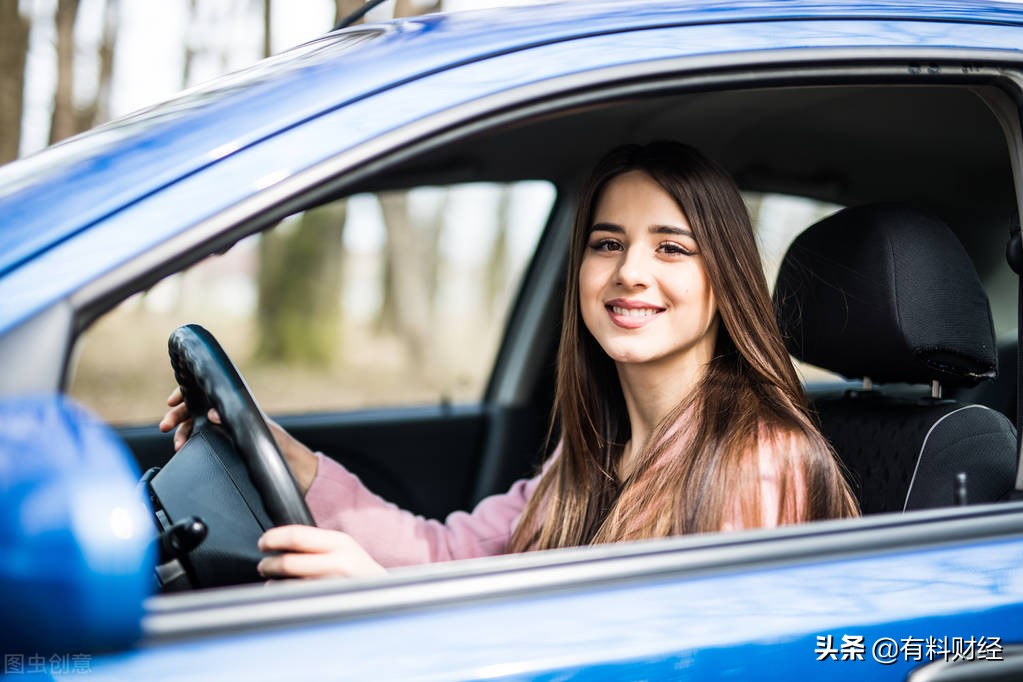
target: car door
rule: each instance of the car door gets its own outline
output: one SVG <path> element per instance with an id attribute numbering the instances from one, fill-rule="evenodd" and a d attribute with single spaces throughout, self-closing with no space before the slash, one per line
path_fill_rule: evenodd
<path id="1" fill-rule="evenodd" d="M 1002 653 L 1001 644 L 1022 640 L 1019 503 L 672 539 L 508 557 L 393 574 L 378 582 L 299 584 L 154 599 L 147 613 L 145 648 L 131 654 L 96 659 L 96 675 L 135 677 L 157 674 L 330 676 L 459 679 L 574 676 L 578 679 L 755 676 L 843 679 L 901 679 L 925 662 L 906 651 L 905 640 L 986 638 L 985 655 Z M 386 140 L 385 171 L 411 171 L 433 151 L 452 142 L 442 134 L 452 132 L 467 145 L 484 144 L 474 133 L 495 130 L 515 142 L 516 123 L 540 125 L 548 114 L 573 115 L 621 102 L 635 122 L 655 95 L 695 95 L 681 104 L 721 104 L 698 96 L 716 89 L 737 97 L 776 87 L 785 100 L 824 86 L 893 85 L 917 93 L 937 84 L 970 89 L 995 83 L 1008 87 L 1018 40 L 1012 26 L 843 20 L 683 27 L 627 36 L 599 36 L 495 59 L 496 63 L 436 74 L 410 91 L 342 111 L 307 136 L 319 142 L 326 131 L 373 124 L 366 112 L 425 97 L 444 85 L 465 95 L 464 101 L 411 124 Z M 541 244 L 513 312 L 479 412 L 471 415 L 490 438 L 499 435 L 497 422 L 485 422 L 487 405 L 515 412 L 541 387 L 551 354 L 542 341 L 556 336 L 556 278 L 556 229 Z M 228 244 L 235 224 L 251 233 L 273 202 L 260 196 L 235 198 L 244 215 L 209 221 L 206 235 L 193 237 L 208 253 Z M 266 170 L 247 171 L 245 152 L 212 169 L 202 182 L 259 179 Z M 358 162 L 334 149 L 321 170 L 341 192 Z M 251 154 L 283 157 L 303 132 L 292 138 L 269 141 Z M 313 178 L 283 179 L 277 191 L 299 195 L 318 187 Z M 190 211 L 183 198 L 196 189 L 185 182 L 160 199 Z M 731 122 L 750 121 L 761 110 L 733 104 Z M 967 56 L 989 60 L 978 66 L 947 46 L 969 38 Z M 897 644 L 896 660 L 877 658 L 877 642 Z M 478 478 L 490 467 L 488 446 L 478 446 Z M 704 142 L 712 144 L 721 119 L 707 116 Z M 372 420 L 351 414 L 351 436 Z M 266 218 L 262 227 L 295 211 L 290 206 Z M 934 69 L 904 63 L 925 55 Z M 345 435 L 344 419 L 337 418 L 333 436 Z M 662 129 L 674 129 L 681 119 L 672 117 Z M 402 430 L 402 414 L 390 415 Z"/>

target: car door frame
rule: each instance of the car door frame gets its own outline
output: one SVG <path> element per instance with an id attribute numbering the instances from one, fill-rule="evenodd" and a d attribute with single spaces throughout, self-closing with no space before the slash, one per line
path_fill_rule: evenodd
<path id="1" fill-rule="evenodd" d="M 752 53 L 761 68 L 750 67 L 748 52 L 721 58 L 679 58 L 647 63 L 632 68 L 608 67 L 503 92 L 397 130 L 391 137 L 339 155 L 312 170 L 301 182 L 301 191 L 317 186 L 329 194 L 455 136 L 462 136 L 544 112 L 632 94 L 700 87 L 737 87 L 743 84 L 847 80 L 862 82 L 866 70 L 873 78 L 903 82 L 1001 82 L 1014 89 L 1014 99 L 1019 102 L 1019 64 L 1000 51 L 927 47 L 893 51 L 889 58 L 879 57 L 876 48 Z M 675 561 L 701 546 L 706 563 L 700 563 L 697 572 L 743 572 L 756 563 L 717 553 L 718 549 L 763 541 L 786 550 L 765 560 L 763 566 L 823 564 L 849 558 L 848 550 L 865 557 L 898 550 L 911 559 L 928 548 L 960 544 L 982 550 L 986 542 L 1020 543 L 1023 506 L 1017 503 L 995 507 L 908 514 L 897 518 L 867 519 L 794 529 L 755 531 L 740 537 L 687 538 L 665 541 L 657 546 Z M 508 351 L 502 351 L 486 399 L 503 408 L 531 399 L 527 360 Z M 671 570 L 645 569 L 635 574 L 616 560 L 642 556 L 645 545 L 576 550 L 587 557 L 585 572 L 597 567 L 610 580 L 631 584 L 654 576 L 679 577 Z M 156 601 L 149 627 L 169 622 L 180 606 L 183 630 L 166 625 L 167 641 L 212 632 L 195 624 L 207 617 L 214 620 L 224 617 L 215 603 L 192 612 L 185 602 Z M 255 200 L 242 211 L 249 219 L 214 217 L 200 234 L 190 236 L 208 252 L 258 228 L 252 216 L 266 208 Z M 120 288 L 146 280 L 180 259 L 158 257 L 158 264 L 117 273 L 111 281 L 73 297 L 72 304 L 81 312 Z M 482 603 L 514 594 L 542 597 L 545 590 L 531 587 L 533 577 L 506 594 L 487 587 L 475 594 L 461 581 L 451 604 Z M 969 74 L 907 73 L 906 62 L 922 58 L 938 64 L 978 64 Z M 552 571 L 568 565 L 577 554 L 566 552 L 534 557 L 502 557 L 500 566 L 510 568 L 533 561 L 549 562 Z M 515 338 L 528 343 L 531 332 L 541 347 L 547 331 L 542 320 L 535 320 L 532 332 L 521 321 L 527 313 L 519 306 L 511 315 Z M 381 611 L 369 606 L 358 612 L 356 620 L 407 612 L 415 606 L 405 594 Z M 579 591 L 585 584 L 573 570 L 560 571 L 549 589 Z M 263 623 L 265 628 L 303 621 L 309 613 L 298 607 L 292 617 L 277 608 Z M 433 567 L 438 581 L 494 565 L 484 562 L 473 565 Z M 261 219 L 295 209 L 287 203 L 297 192 L 291 185 Z M 407 577 L 413 587 L 429 593 L 431 570 Z M 364 582 L 343 587 L 332 585 L 322 588 L 348 595 L 375 588 Z M 229 602 L 237 596 L 242 604 L 259 602 L 255 592 L 224 592 L 223 601 Z M 821 550 L 820 540 L 830 532 L 843 550 Z M 1010 151 L 1018 188 L 1020 173 L 1019 148 Z M 1008 122 L 1018 140 L 1018 113 Z M 860 529 L 864 532 L 862 545 L 849 544 Z M 799 547 L 778 542 L 782 538 L 799 538 Z M 1018 580 L 1018 570 L 1004 574 L 1011 580 Z M 820 58 L 827 57 L 832 65 L 820 66 Z M 878 531 L 883 527 L 893 531 L 888 537 Z M 1014 604 L 1012 613 L 1020 614 L 1020 603 Z M 712 65 L 725 71 L 706 72 Z M 994 529 L 993 518 L 1005 523 Z M 178 242 L 174 253 L 186 251 Z"/>

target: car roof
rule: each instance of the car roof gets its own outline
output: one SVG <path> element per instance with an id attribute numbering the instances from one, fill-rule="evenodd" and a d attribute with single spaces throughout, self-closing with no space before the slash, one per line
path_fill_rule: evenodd
<path id="1" fill-rule="evenodd" d="M 83 135 L 0 170 L 0 211 L 7 218 L 0 234 L 0 274 L 124 206 L 278 132 L 367 95 L 450 66 L 524 48 L 584 36 L 673 25 L 801 18 L 905 18 L 993 23 L 1022 23 L 1023 11 L 1009 3 L 811 2 L 694 2 L 683 5 L 661 1 L 614 2 L 608 1 L 512 8 L 441 15 L 340 31 L 261 63 L 252 68 L 186 92 L 179 97 Z"/>

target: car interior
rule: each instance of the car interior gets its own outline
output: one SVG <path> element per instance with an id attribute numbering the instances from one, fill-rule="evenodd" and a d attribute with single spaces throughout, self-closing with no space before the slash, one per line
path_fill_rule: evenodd
<path id="1" fill-rule="evenodd" d="M 1010 229 L 1018 223 L 1009 149 L 998 112 L 1007 95 L 991 86 L 895 84 L 843 84 L 700 91 L 582 107 L 453 144 L 398 167 L 389 177 L 404 183 L 423 176 L 555 178 L 566 196 L 603 149 L 634 140 L 677 138 L 696 146 L 727 168 L 745 192 L 776 192 L 850 207 L 889 206 L 874 226 L 857 222 L 855 213 L 818 226 L 795 225 L 792 233 L 818 231 L 817 273 L 807 263 L 789 264 L 790 250 L 781 267 L 796 298 L 776 298 L 780 318 L 804 319 L 801 328 L 782 325 L 794 357 L 866 385 L 837 387 L 838 396 L 892 396 L 895 402 L 880 402 L 873 418 L 887 423 L 865 431 L 860 424 L 831 427 L 827 400 L 837 391 L 834 383 L 806 386 L 828 436 L 850 470 L 866 514 L 954 503 L 954 474 L 940 480 L 919 479 L 912 500 L 906 499 L 924 438 L 937 418 L 922 420 L 911 443 L 899 440 L 909 413 L 895 403 L 945 414 L 963 405 L 979 404 L 991 410 L 961 413 L 991 424 L 983 428 L 990 449 L 977 453 L 982 471 L 967 471 L 971 502 L 994 501 L 1011 490 L 1015 473 L 1015 355 L 1016 278 L 1003 257 Z M 901 273 L 899 282 L 875 279 L 884 248 L 896 249 L 913 268 Z M 553 379 L 542 372 L 527 402 L 542 407 L 525 419 L 542 419 L 548 412 Z M 807 299 L 839 261 L 850 269 L 850 282 L 830 276 L 834 298 Z M 850 291 L 866 282 L 881 285 L 852 318 Z M 544 367 L 552 367 L 557 327 L 556 309 L 546 325 Z M 932 370 L 917 368 L 923 348 L 933 353 Z M 507 429 L 517 433 L 543 434 L 540 424 Z M 830 347 L 804 356 L 810 338 Z M 494 484 L 496 490 L 526 469 L 521 467 Z M 855 260 L 836 260 L 855 244 Z M 892 314 L 900 323 L 921 328 L 890 327 Z M 950 320 L 961 320 L 961 328 L 949 329 Z M 877 310 L 885 302 L 901 308 Z M 934 228 L 921 234 L 921 223 Z M 973 436 L 959 433 L 962 443 Z"/>
<path id="2" fill-rule="evenodd" d="M 668 138 L 690 143 L 728 169 L 744 192 L 805 197 L 847 208 L 815 224 L 791 225 L 794 241 L 781 264 L 774 301 L 793 357 L 834 373 L 834 379 L 807 380 L 806 389 L 823 429 L 845 465 L 866 514 L 1001 500 L 1012 490 L 1016 474 L 1015 387 L 1017 280 L 1004 257 L 1009 230 L 1018 225 L 1010 138 L 1020 124 L 1009 94 L 989 80 L 851 79 L 790 75 L 742 86 L 656 84 L 630 92 L 596 91 L 581 100 L 556 100 L 494 120 L 475 121 L 379 160 L 371 171 L 344 178 L 294 205 L 314 205 L 330 198 L 431 184 L 547 179 L 557 187 L 557 198 L 508 318 L 500 350 L 481 403 L 470 405 L 441 404 L 425 408 L 279 416 L 279 422 L 304 442 L 343 463 L 378 494 L 411 511 L 435 518 L 465 507 L 533 472 L 552 445 L 549 433 L 566 243 L 575 191 L 594 161 L 606 150 L 620 143 Z M 143 470 L 164 465 L 171 453 L 169 438 L 149 426 L 120 428 Z M 254 219 L 249 232 L 267 227 Z"/>
<path id="3" fill-rule="evenodd" d="M 774 292 L 774 302 L 791 354 L 799 359 L 849 377 L 863 377 L 865 386 L 812 397 L 822 430 L 850 472 L 864 514 L 938 507 L 971 502 L 995 502 L 1005 497 L 1015 483 L 1015 432 L 1007 416 L 993 409 L 944 397 L 943 388 L 974 384 L 997 375 L 996 342 L 985 293 L 965 251 L 945 224 L 921 210 L 898 204 L 872 204 L 842 210 L 803 231 L 787 251 Z M 877 384 L 932 385 L 930 394 L 903 395 L 872 387 Z"/>

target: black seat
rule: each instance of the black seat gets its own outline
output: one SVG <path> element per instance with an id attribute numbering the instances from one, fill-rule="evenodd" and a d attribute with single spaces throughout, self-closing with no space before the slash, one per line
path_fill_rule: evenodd
<path id="1" fill-rule="evenodd" d="M 1011 336 L 1000 338 L 997 351 L 998 361 L 998 377 L 991 381 L 984 381 L 973 387 L 963 388 L 955 392 L 956 397 L 963 402 L 982 404 L 1003 413 L 1011 420 L 1016 419 L 1017 403 L 1016 396 L 1017 348 L 1015 329 Z"/>
<path id="2" fill-rule="evenodd" d="M 983 406 L 941 398 L 942 388 L 970 386 L 997 375 L 996 345 L 988 300 L 970 260 L 951 230 L 938 219 L 903 205 L 875 205 L 846 209 L 812 226 L 797 238 L 784 257 L 773 296 L 789 352 L 798 359 L 852 379 L 864 379 L 864 388 L 811 397 L 822 429 L 849 470 L 864 514 L 945 506 L 955 503 L 956 474 L 965 472 L 968 502 L 998 501 L 1013 488 L 1016 470 L 1015 430 L 1005 415 Z"/>

